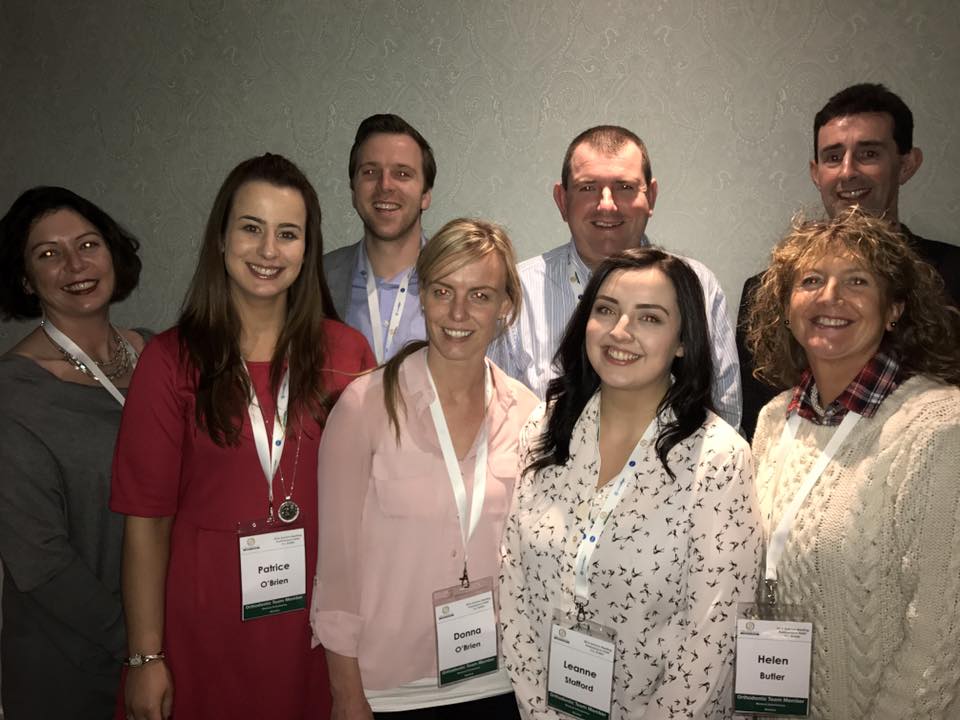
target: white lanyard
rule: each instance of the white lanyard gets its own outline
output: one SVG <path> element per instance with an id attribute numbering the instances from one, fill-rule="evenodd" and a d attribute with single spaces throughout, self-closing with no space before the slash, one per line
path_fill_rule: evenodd
<path id="1" fill-rule="evenodd" d="M 117 401 L 122 407 L 125 403 L 125 398 L 115 385 L 95 362 L 70 338 L 56 327 L 48 318 L 44 318 L 43 323 L 44 330 L 56 344 L 80 361 L 83 365 L 97 380 Z M 132 359 L 132 363 L 135 368 L 137 357 L 137 353 L 129 342 L 120 334 L 121 341 L 125 344 L 128 352 Z"/>
<path id="2" fill-rule="evenodd" d="M 250 397 L 248 405 L 248 413 L 254 437 L 256 449 L 263 473 L 267 482 L 269 506 L 272 516 L 273 502 L 273 479 L 279 466 L 285 442 L 285 429 L 289 397 L 289 386 L 290 370 L 288 366 L 283 376 L 277 398 L 277 406 L 273 421 L 272 446 L 267 437 L 266 427 L 257 396 L 248 370 L 247 374 L 250 381 Z"/>
<path id="3" fill-rule="evenodd" d="M 383 363 L 387 352 L 389 352 L 398 329 L 405 305 L 408 287 L 413 268 L 408 269 L 403 275 L 398 288 L 385 338 L 383 336 L 376 279 L 369 257 L 364 254 L 367 273 L 366 282 L 367 300 L 371 324 L 371 334 L 373 339 L 375 357 L 378 363 Z"/>
<path id="4" fill-rule="evenodd" d="M 460 581 L 466 587 L 470 586 L 466 568 L 469 541 L 479 522 L 485 495 L 487 458 L 488 454 L 488 432 L 486 412 L 492 397 L 492 379 L 488 364 L 485 368 L 484 385 L 484 418 L 481 425 L 481 432 L 475 461 L 473 491 L 468 522 L 466 508 L 466 488 L 435 384 L 428 366 L 427 375 L 435 397 L 431 403 L 430 408 L 457 508 L 464 550 L 464 575 Z"/>
<path id="5" fill-rule="evenodd" d="M 627 492 L 627 485 L 635 479 L 636 468 L 643 457 L 649 452 L 648 448 L 657 429 L 658 418 L 654 417 L 635 447 L 629 459 L 619 474 L 613 481 L 613 485 L 601 509 L 588 533 L 584 535 L 579 545 L 575 565 L 575 594 L 578 606 L 585 606 L 589 600 L 589 568 L 600 537 L 613 511 Z"/>
<path id="6" fill-rule="evenodd" d="M 795 520 L 797 514 L 827 466 L 861 418 L 859 414 L 849 411 L 833 435 L 825 448 L 808 472 L 801 486 L 785 511 L 767 543 L 765 575 L 767 597 L 771 604 L 775 603 L 774 590 L 777 580 L 777 568 L 782 557 L 787 539 Z M 778 445 L 777 464 L 781 473 L 790 444 L 794 441 L 800 422 L 800 416 L 795 412 L 787 419 Z"/>
<path id="7" fill-rule="evenodd" d="M 577 303 L 582 298 L 585 288 L 583 281 L 579 278 L 579 273 L 574 262 L 572 249 L 568 254 L 568 278 L 574 293 Z"/>

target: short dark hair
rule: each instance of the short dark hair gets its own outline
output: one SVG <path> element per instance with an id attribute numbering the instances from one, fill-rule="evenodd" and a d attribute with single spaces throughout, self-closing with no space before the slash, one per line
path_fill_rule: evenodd
<path id="1" fill-rule="evenodd" d="M 866 113 L 884 113 L 890 115 L 893 123 L 893 138 L 901 155 L 908 153 L 913 147 L 913 130 L 914 124 L 912 112 L 900 97 L 881 84 L 875 83 L 860 83 L 848 87 L 833 95 L 816 115 L 814 121 L 814 161 L 818 162 L 818 133 L 822 126 L 837 118 Z"/>
<path id="2" fill-rule="evenodd" d="M 630 130 L 617 125 L 599 125 L 587 129 L 576 136 L 568 146 L 563 162 L 561 173 L 561 183 L 563 188 L 567 190 L 571 169 L 571 162 L 573 154 L 580 145 L 585 143 L 603 154 L 612 156 L 621 150 L 626 143 L 633 142 L 638 146 L 642 154 L 642 168 L 645 181 L 649 185 L 652 179 L 652 170 L 648 150 L 642 139 Z"/>
<path id="3" fill-rule="evenodd" d="M 123 301 L 138 285 L 142 264 L 138 254 L 140 242 L 97 205 L 65 188 L 53 186 L 39 186 L 27 190 L 18 197 L 0 221 L 0 264 L 2 268 L 0 279 L 0 310 L 5 320 L 41 317 L 42 311 L 41 303 L 37 295 L 26 292 L 23 282 L 27 280 L 24 253 L 28 236 L 35 223 L 45 216 L 62 209 L 72 210 L 90 222 L 102 236 L 111 254 L 115 280 L 115 288 L 110 302 Z"/>
<path id="4" fill-rule="evenodd" d="M 431 190 L 435 181 L 437 170 L 436 162 L 431 146 L 419 131 L 398 115 L 388 113 L 371 115 L 362 121 L 357 130 L 354 141 L 350 151 L 348 167 L 350 186 L 353 190 L 354 177 L 357 170 L 359 150 L 365 141 L 373 134 L 398 134 L 410 136 L 420 146 L 422 157 L 422 169 L 424 181 L 424 192 Z"/>
<path id="5" fill-rule="evenodd" d="M 685 354 L 674 359 L 671 368 L 674 381 L 658 407 L 658 413 L 669 406 L 676 419 L 661 428 L 656 443 L 657 454 L 667 473 L 675 477 L 667 461 L 670 450 L 695 432 L 705 422 L 707 410 L 713 410 L 711 395 L 713 368 L 710 349 L 711 345 L 702 286 L 695 272 L 681 259 L 658 248 L 646 247 L 628 249 L 601 262 L 592 276 L 568 324 L 553 361 L 561 373 L 549 383 L 545 399 L 549 414 L 546 429 L 534 445 L 530 463 L 524 472 L 565 464 L 569 458 L 569 447 L 574 428 L 585 406 L 600 386 L 600 378 L 588 359 L 585 347 L 586 328 L 597 295 L 604 281 L 615 271 L 657 268 L 667 276 L 675 289 L 681 320 L 680 338 Z"/>

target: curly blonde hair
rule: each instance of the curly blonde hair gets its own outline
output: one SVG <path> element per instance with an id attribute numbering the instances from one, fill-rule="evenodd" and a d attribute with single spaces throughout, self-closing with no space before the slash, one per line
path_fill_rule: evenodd
<path id="1" fill-rule="evenodd" d="M 920 259 L 905 236 L 893 229 L 888 220 L 871 216 L 854 207 L 831 220 L 806 221 L 799 215 L 794 218 L 791 231 L 773 250 L 770 266 L 750 299 L 747 326 L 747 343 L 755 359 L 754 377 L 781 387 L 795 386 L 808 365 L 805 353 L 785 324 L 791 296 L 798 273 L 825 256 L 839 254 L 854 258 L 880 279 L 883 311 L 895 303 L 903 303 L 904 309 L 893 329 L 886 332 L 881 347 L 898 358 L 902 368 L 910 374 L 921 374 L 955 385 L 960 385 L 960 314 L 947 297 L 942 278 L 930 265 Z"/>

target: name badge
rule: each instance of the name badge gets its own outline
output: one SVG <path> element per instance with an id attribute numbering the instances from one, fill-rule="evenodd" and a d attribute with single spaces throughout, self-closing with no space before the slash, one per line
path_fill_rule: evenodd
<path id="1" fill-rule="evenodd" d="M 242 620 L 247 621 L 277 614 L 306 609 L 305 541 L 303 528 L 287 527 L 271 532 L 258 531 L 267 523 L 255 523 L 250 525 L 248 530 L 239 532 L 239 548 L 242 606 Z"/>
<path id="2" fill-rule="evenodd" d="M 547 706 L 581 720 L 607 720 L 611 714 L 613 674 L 616 650 L 615 641 L 616 631 L 591 622 L 576 622 L 560 611 L 555 609 L 550 638 L 547 685 Z"/>
<path id="3" fill-rule="evenodd" d="M 736 671 L 734 693 L 734 711 L 738 713 L 778 716 L 807 717 L 809 709 L 813 627 L 811 622 L 781 619 L 764 619 L 738 613 L 736 643 Z"/>
<path id="4" fill-rule="evenodd" d="M 438 683 L 440 687 L 496 671 L 498 667 L 498 636 L 493 593 L 493 578 L 488 577 L 475 581 L 471 581 L 469 589 L 458 585 L 433 592 L 433 598 L 437 651 Z"/>

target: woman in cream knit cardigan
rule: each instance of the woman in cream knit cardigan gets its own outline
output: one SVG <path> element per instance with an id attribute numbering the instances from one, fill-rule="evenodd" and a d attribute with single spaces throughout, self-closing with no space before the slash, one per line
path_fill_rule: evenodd
<path id="1" fill-rule="evenodd" d="M 799 509 L 787 536 L 772 593 L 779 604 L 798 606 L 815 626 L 810 717 L 843 720 L 944 719 L 960 716 L 960 430 L 960 312 L 949 306 L 934 270 L 921 261 L 886 221 L 867 217 L 855 209 L 830 221 L 800 223 L 777 248 L 754 300 L 748 335 L 757 359 L 758 374 L 789 389 L 769 403 L 761 413 L 753 446 L 759 494 L 768 539 L 833 434 L 851 429 Z"/>

